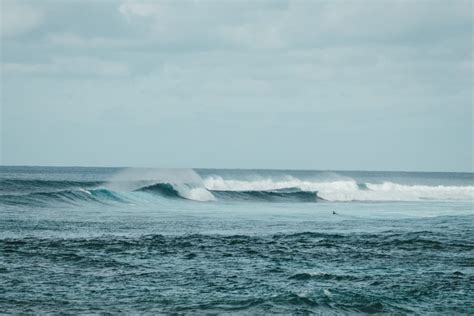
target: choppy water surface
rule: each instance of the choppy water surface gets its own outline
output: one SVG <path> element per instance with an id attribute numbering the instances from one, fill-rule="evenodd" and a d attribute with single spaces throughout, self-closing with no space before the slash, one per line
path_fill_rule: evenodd
<path id="1" fill-rule="evenodd" d="M 77 313 L 113 312 L 244 313 L 447 313 L 474 314 L 474 213 L 473 209 L 474 181 L 472 174 L 431 173 L 349 172 L 243 170 L 177 170 L 78 168 L 0 167 L 0 311 L 8 313 L 43 313 L 54 312 Z"/>

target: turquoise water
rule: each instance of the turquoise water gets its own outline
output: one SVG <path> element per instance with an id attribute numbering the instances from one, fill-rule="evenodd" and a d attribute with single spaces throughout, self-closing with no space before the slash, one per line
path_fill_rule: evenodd
<path id="1" fill-rule="evenodd" d="M 257 170 L 172 170 L 105 168 L 0 167 L 0 311 L 8 313 L 95 313 L 99 312 L 126 313 L 146 312 L 183 313 L 334 313 L 447 313 L 474 314 L 474 209 L 474 179 L 472 173 L 423 173 Z"/>

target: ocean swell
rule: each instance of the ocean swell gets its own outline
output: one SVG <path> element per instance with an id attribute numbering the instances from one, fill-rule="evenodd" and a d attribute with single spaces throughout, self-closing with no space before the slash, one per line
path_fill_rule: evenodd
<path id="1" fill-rule="evenodd" d="M 0 195 L 0 203 L 7 205 L 18 205 L 41 206 L 49 206 L 54 203 L 74 205 L 79 205 L 87 202 L 91 202 L 105 204 L 109 204 L 112 202 L 127 203 L 128 201 L 124 195 L 104 188 L 99 188 L 88 190 L 83 189 L 71 190 L 64 190 L 49 192 L 41 192 L 29 193 L 21 195 Z"/>

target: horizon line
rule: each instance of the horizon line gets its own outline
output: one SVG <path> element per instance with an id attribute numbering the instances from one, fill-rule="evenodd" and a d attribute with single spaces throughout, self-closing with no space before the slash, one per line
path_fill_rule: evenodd
<path id="1" fill-rule="evenodd" d="M 0 167 L 27 167 L 32 168 L 36 167 L 45 168 L 101 168 L 124 169 L 128 168 L 143 169 L 171 169 L 216 170 L 257 170 L 280 171 L 310 171 L 333 172 L 389 172 L 412 173 L 465 173 L 474 174 L 474 170 L 468 171 L 450 171 L 442 170 L 444 171 L 421 170 L 382 170 L 346 169 L 316 169 L 280 168 L 250 168 L 228 167 L 219 167 L 215 168 L 203 167 L 165 167 L 135 166 L 108 166 L 74 165 L 29 165 L 25 164 L 11 165 L 0 164 Z"/>

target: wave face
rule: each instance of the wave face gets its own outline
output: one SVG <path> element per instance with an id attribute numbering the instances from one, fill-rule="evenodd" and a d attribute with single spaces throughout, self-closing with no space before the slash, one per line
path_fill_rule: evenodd
<path id="1" fill-rule="evenodd" d="M 323 201 L 318 196 L 316 192 L 303 191 L 297 188 L 289 188 L 287 189 L 280 189 L 265 191 L 249 191 L 251 190 L 243 191 L 221 190 L 212 190 L 213 195 L 220 199 L 232 200 L 251 201 L 281 202 L 312 202 Z"/>
<path id="2" fill-rule="evenodd" d="M 68 179 L 8 178 L 0 179 L 0 204 L 13 205 L 31 205 L 44 206 L 56 203 L 65 204 L 101 203 L 102 204 L 155 202 L 160 199 L 177 200 L 187 200 L 201 202 L 269 202 L 300 203 L 329 202 L 357 202 L 372 201 L 381 202 L 404 201 L 472 201 L 474 197 L 474 187 L 471 175 L 448 178 L 444 175 L 381 174 L 368 173 L 364 177 L 357 174 L 300 172 L 282 171 L 213 171 L 173 170 L 164 172 L 145 169 L 137 171 L 129 168 L 124 172 L 102 178 Z"/>

